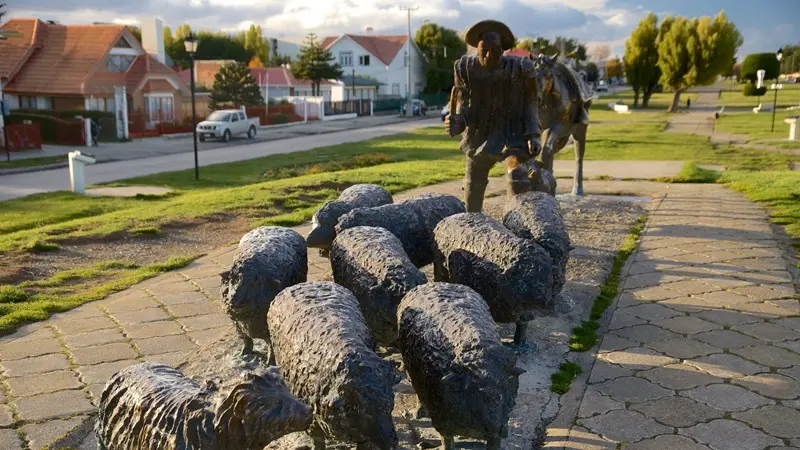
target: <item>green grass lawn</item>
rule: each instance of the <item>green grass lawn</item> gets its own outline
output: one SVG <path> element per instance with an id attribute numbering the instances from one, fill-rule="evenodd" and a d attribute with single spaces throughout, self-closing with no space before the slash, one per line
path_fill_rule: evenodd
<path id="1" fill-rule="evenodd" d="M 762 203 L 767 207 L 774 222 L 785 226 L 787 233 L 794 239 L 795 247 L 800 249 L 800 172 L 794 171 L 739 172 L 723 173 L 720 182 L 733 189 L 743 193 L 750 200 Z"/>
<path id="2" fill-rule="evenodd" d="M 57 156 L 38 157 L 19 159 L 13 159 L 10 161 L 4 160 L 0 161 L 0 169 L 18 168 L 39 166 L 53 164 L 63 162 L 67 160 L 67 155 L 61 155 Z M 4 156 L 0 157 L 0 158 L 4 158 Z"/>
<path id="3" fill-rule="evenodd" d="M 751 141 L 763 139 L 788 139 L 789 131 L 789 125 L 784 123 L 784 119 L 790 116 L 796 115 L 800 115 L 800 111 L 776 111 L 775 118 L 775 127 L 773 132 L 770 131 L 772 123 L 772 112 L 755 114 L 751 112 L 740 112 L 727 114 L 723 114 L 720 118 L 716 120 L 715 129 L 734 134 L 745 134 L 749 136 Z M 764 142 L 765 144 L 772 145 L 779 144 L 784 148 L 800 148 L 800 142 L 787 142 Z"/>
<path id="4" fill-rule="evenodd" d="M 651 97 L 647 109 L 658 110 L 667 110 L 671 105 L 675 94 L 671 92 L 663 92 L 661 93 L 654 93 Z M 628 90 L 613 94 L 604 94 L 596 102 L 608 109 L 607 103 L 613 101 L 620 99 L 630 107 L 633 107 L 634 99 L 634 94 L 633 90 Z M 697 99 L 697 93 L 685 92 L 681 94 L 679 108 L 685 108 L 687 99 L 689 99 L 693 102 Z M 640 94 L 639 103 L 639 108 L 642 109 L 641 104 L 642 97 Z"/>
<path id="5" fill-rule="evenodd" d="M 730 91 L 730 84 L 727 84 L 727 90 L 723 91 L 722 97 L 719 101 L 719 106 L 736 107 L 745 107 L 752 108 L 757 107 L 759 103 L 772 105 L 774 98 L 774 91 L 768 89 L 765 95 L 747 97 L 743 95 L 743 84 L 737 84 L 733 92 Z M 782 108 L 800 105 L 800 84 L 782 83 L 783 87 L 777 94 L 777 102 L 778 108 Z M 765 84 L 769 87 L 774 81 L 766 81 Z"/>

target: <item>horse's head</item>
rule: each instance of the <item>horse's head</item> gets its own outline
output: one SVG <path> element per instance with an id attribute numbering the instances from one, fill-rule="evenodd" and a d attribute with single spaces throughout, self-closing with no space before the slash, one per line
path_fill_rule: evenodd
<path id="1" fill-rule="evenodd" d="M 538 90 L 540 95 L 552 92 L 554 85 L 554 75 L 553 68 L 557 62 L 558 56 L 557 54 L 551 57 L 540 53 L 538 56 L 531 55 L 531 58 L 534 62 L 534 68 L 538 85 Z"/>

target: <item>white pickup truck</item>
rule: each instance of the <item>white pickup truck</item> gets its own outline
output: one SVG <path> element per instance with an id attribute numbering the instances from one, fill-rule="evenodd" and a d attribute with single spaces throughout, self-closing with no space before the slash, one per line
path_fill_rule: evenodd
<path id="1" fill-rule="evenodd" d="M 248 118 L 243 110 L 239 109 L 229 109 L 227 110 L 218 110 L 211 113 L 207 119 L 199 123 L 196 130 L 200 141 L 204 143 L 206 139 L 220 139 L 224 142 L 229 142 L 233 136 L 246 134 L 249 140 L 255 137 L 259 123 L 259 117 Z"/>

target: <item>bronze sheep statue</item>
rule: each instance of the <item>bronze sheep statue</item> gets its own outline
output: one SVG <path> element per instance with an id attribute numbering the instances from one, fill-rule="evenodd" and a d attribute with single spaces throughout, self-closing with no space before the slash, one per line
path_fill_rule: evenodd
<path id="1" fill-rule="evenodd" d="M 298 232 L 287 228 L 272 226 L 264 226 L 251 230 L 242 237 L 237 248 L 231 269 L 221 274 L 222 282 L 222 301 L 240 336 L 244 343 L 242 354 L 247 355 L 253 352 L 253 338 L 263 339 L 269 344 L 269 331 L 266 324 L 267 312 L 274 297 L 284 288 L 306 281 L 308 272 L 307 251 L 305 240 Z M 274 357 L 270 352 L 267 356 L 270 363 L 274 363 Z"/>
<path id="2" fill-rule="evenodd" d="M 220 389 L 214 382 L 202 387 L 176 370 L 162 364 L 142 363 L 119 371 L 107 383 L 101 396 L 95 430 L 100 450 L 221 450 L 262 449 L 270 442 L 290 433 L 302 431 L 308 428 L 312 420 L 311 408 L 289 393 L 288 388 L 278 374 L 269 371 L 259 375 L 245 373 L 240 381 L 228 389 Z"/>
<path id="3" fill-rule="evenodd" d="M 408 293 L 402 301 L 398 311 L 399 333 L 399 346 L 413 386 L 421 402 L 427 409 L 434 428 L 442 435 L 445 450 L 454 450 L 454 435 L 486 440 L 488 450 L 499 450 L 501 439 L 508 436 L 508 420 L 515 403 L 519 383 L 517 378 L 525 371 L 516 367 L 516 353 L 502 345 L 487 305 L 477 293 L 467 286 L 437 282 L 419 286 Z"/>

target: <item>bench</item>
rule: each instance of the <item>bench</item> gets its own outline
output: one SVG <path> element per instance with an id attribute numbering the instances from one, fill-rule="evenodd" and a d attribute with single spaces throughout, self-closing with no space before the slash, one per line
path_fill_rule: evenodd
<path id="1" fill-rule="evenodd" d="M 621 104 L 617 104 L 615 105 L 614 106 L 614 111 L 618 113 L 630 113 L 630 109 L 629 109 L 628 105 Z"/>

